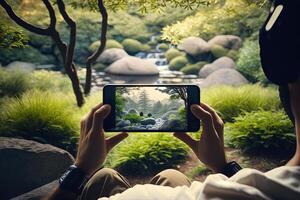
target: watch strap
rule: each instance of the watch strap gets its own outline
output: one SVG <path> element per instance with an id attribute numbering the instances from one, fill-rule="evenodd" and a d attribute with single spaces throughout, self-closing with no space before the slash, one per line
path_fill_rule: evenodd
<path id="1" fill-rule="evenodd" d="M 227 176 L 227 177 L 231 177 L 232 176 L 242 169 L 242 168 L 237 162 L 233 161 L 231 162 L 230 162 L 227 164 L 226 165 L 220 172 L 221 173 Z"/>
<path id="2" fill-rule="evenodd" d="M 76 166 L 75 165 L 71 165 L 68 169 L 59 179 L 60 188 L 77 194 L 80 194 L 85 185 L 89 179 L 89 178 L 85 173 L 85 172 Z"/>

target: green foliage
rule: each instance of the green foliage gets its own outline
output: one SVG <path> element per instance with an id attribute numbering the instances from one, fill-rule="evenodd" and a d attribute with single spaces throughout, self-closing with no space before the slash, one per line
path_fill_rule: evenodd
<path id="1" fill-rule="evenodd" d="M 197 176 L 202 175 L 207 175 L 211 173 L 211 172 L 205 165 L 201 164 L 197 166 L 188 171 L 186 175 L 187 175 L 188 178 L 192 179 Z"/>
<path id="2" fill-rule="evenodd" d="M 201 101 L 205 102 L 214 108 L 220 114 L 221 118 L 225 121 L 234 121 L 234 117 L 238 116 L 244 112 L 256 111 L 261 109 L 266 110 L 276 110 L 280 108 L 280 103 L 278 95 L 276 90 L 272 88 L 264 88 L 258 85 L 247 85 L 239 87 L 232 87 L 228 86 L 216 87 L 205 90 L 202 91 L 202 97 Z"/>
<path id="3" fill-rule="evenodd" d="M 265 153 L 274 154 L 278 153 L 285 154 L 290 153 L 295 149 L 296 140 L 293 125 L 286 115 L 283 110 L 277 111 L 266 111 L 261 110 L 253 112 L 246 113 L 242 116 L 235 118 L 235 123 L 229 124 L 226 130 L 226 137 L 228 137 L 229 145 L 242 150 L 249 153 Z"/>
<path id="4" fill-rule="evenodd" d="M 60 73 L 61 72 L 48 71 L 44 70 L 40 70 L 38 71 L 34 71 L 30 76 L 31 81 L 32 85 L 33 88 L 38 89 L 42 91 L 58 91 L 66 93 L 71 92 L 72 92 L 72 87 L 71 82 L 67 76 Z"/>
<path id="5" fill-rule="evenodd" d="M 227 55 L 229 50 L 220 45 L 213 45 L 211 48 L 211 52 L 213 55 L 215 59 L 222 57 Z"/>
<path id="6" fill-rule="evenodd" d="M 1 21 L 0 24 L 0 48 L 21 48 L 25 46 L 28 41 L 28 39 L 26 35 L 19 29 Z"/>
<path id="7" fill-rule="evenodd" d="M 78 136 L 79 124 L 73 115 L 75 107 L 73 102 L 68 99 L 71 99 L 60 93 L 33 91 L 29 91 L 18 98 L 7 101 L 3 107 L 5 109 L 1 112 L 0 121 L 0 129 L 1 136 L 16 137 L 33 140 L 45 143 L 48 143 L 67 150 L 74 154 L 76 150 L 76 145 Z"/>
<path id="8" fill-rule="evenodd" d="M 184 160 L 187 154 L 188 150 L 187 146 L 175 138 L 171 135 L 166 133 L 141 133 L 132 135 L 118 146 L 109 154 L 107 159 L 106 166 L 117 168 L 123 172 L 138 173 L 143 173 L 156 172 L 165 169 L 173 167 L 178 164 Z"/>
<path id="9" fill-rule="evenodd" d="M 193 64 L 187 65 L 180 70 L 182 72 L 185 74 L 191 74 L 198 75 L 200 69 L 206 64 L 208 63 L 206 62 L 201 62 L 203 61 Z"/>
<path id="10" fill-rule="evenodd" d="M 131 55 L 134 55 L 139 52 L 144 51 L 149 51 L 150 47 L 148 45 L 144 45 L 138 41 L 133 39 L 126 39 L 122 42 L 122 46 L 123 45 L 126 52 Z"/>
<path id="11" fill-rule="evenodd" d="M 187 59 L 185 56 L 179 56 L 175 58 L 170 61 L 169 68 L 170 70 L 177 71 L 181 70 L 184 66 L 188 64 L 188 60 Z"/>
<path id="12" fill-rule="evenodd" d="M 178 44 L 181 40 L 190 36 L 198 36 L 206 40 L 209 40 L 217 34 L 229 34 L 238 35 L 243 38 L 249 37 L 252 33 L 257 31 L 261 26 L 265 20 L 269 10 L 269 4 L 264 0 L 255 1 L 239 0 L 225 0 L 224 4 L 206 7 L 201 7 L 195 15 L 187 17 L 182 21 L 176 23 L 172 25 L 167 26 L 163 29 L 163 33 L 162 38 L 174 44 Z M 265 6 L 261 6 L 262 2 Z"/>
<path id="13" fill-rule="evenodd" d="M 139 123 L 143 118 L 139 115 L 134 113 L 130 113 L 126 115 L 125 114 L 124 120 L 128 120 L 132 123 Z"/>
<path id="14" fill-rule="evenodd" d="M 117 41 L 112 39 L 108 39 L 106 42 L 106 44 L 105 48 L 107 49 L 112 48 L 116 48 L 123 49 L 123 48 L 122 44 Z M 89 48 L 89 51 L 92 52 L 96 51 L 96 49 L 98 49 L 100 45 L 100 41 L 96 41 L 92 43 Z"/>
<path id="15" fill-rule="evenodd" d="M 241 72 L 249 81 L 254 83 L 260 81 L 265 83 L 267 80 L 262 70 L 259 52 L 260 51 L 258 42 L 251 41 L 247 40 L 248 41 L 245 41 L 243 46 L 239 54 L 239 58 L 237 62 L 237 70 Z"/>
<path id="16" fill-rule="evenodd" d="M 18 96 L 25 92 L 27 90 L 31 88 L 30 78 L 29 78 L 27 73 L 23 71 L 15 70 L 9 70 L 0 68 L 0 98 L 5 96 L 10 97 Z"/>
<path id="17" fill-rule="evenodd" d="M 93 69 L 94 69 L 98 72 L 104 71 L 106 67 L 107 68 L 109 66 L 102 63 L 97 63 L 93 65 Z"/>
<path id="18" fill-rule="evenodd" d="M 179 56 L 183 56 L 184 54 L 185 53 L 181 52 L 178 50 L 174 48 L 170 48 L 172 49 L 167 50 L 165 54 L 165 56 L 168 62 L 169 62 L 173 59 Z"/>

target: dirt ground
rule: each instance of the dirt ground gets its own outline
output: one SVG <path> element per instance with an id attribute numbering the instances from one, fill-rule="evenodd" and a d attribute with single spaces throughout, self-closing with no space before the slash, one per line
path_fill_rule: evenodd
<path id="1" fill-rule="evenodd" d="M 264 172 L 272 169 L 279 166 L 283 165 L 286 161 L 286 159 L 278 158 L 277 154 L 273 157 L 271 156 L 265 157 L 267 156 L 250 155 L 246 155 L 236 149 L 230 148 L 226 148 L 227 161 L 235 161 L 239 163 L 243 168 L 253 168 Z M 197 180 L 203 182 L 207 176 L 212 173 L 212 172 L 205 167 L 197 158 L 194 153 L 190 152 L 184 162 L 176 166 L 175 169 L 176 169 L 188 176 L 191 181 Z M 155 174 L 149 174 L 145 175 L 145 174 L 135 175 L 123 174 L 128 179 L 132 186 L 139 184 L 143 184 L 148 183 Z"/>

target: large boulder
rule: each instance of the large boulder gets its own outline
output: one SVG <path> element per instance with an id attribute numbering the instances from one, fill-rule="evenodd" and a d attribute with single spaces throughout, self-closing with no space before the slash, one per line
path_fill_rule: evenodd
<path id="1" fill-rule="evenodd" d="M 200 85 L 201 86 L 199 87 L 206 88 L 217 85 L 223 85 L 238 86 L 249 83 L 248 82 L 247 80 L 244 76 L 234 69 L 230 69 L 226 68 L 228 69 L 221 69 L 216 71 L 208 76 Z"/>
<path id="2" fill-rule="evenodd" d="M 173 120 L 168 120 L 164 122 L 160 128 L 162 130 L 179 130 L 183 127 L 181 127 L 181 123 L 179 119 L 171 119 Z"/>
<path id="3" fill-rule="evenodd" d="M 123 120 L 119 121 L 116 125 L 116 127 L 122 128 L 130 125 L 132 123 L 128 120 Z"/>
<path id="4" fill-rule="evenodd" d="M 74 163 L 74 158 L 68 152 L 50 145 L 38 143 L 37 142 L 21 139 L 0 137 L 0 199 L 8 199 L 24 193 L 53 181 L 60 177 L 69 166 Z"/>
<path id="5" fill-rule="evenodd" d="M 211 74 L 212 73 L 218 70 L 228 68 L 235 69 L 236 66 L 234 61 L 231 58 L 227 57 L 222 57 L 212 62 L 214 63 L 207 64 L 202 67 L 199 72 L 199 77 L 201 78 L 205 78 Z"/>
<path id="6" fill-rule="evenodd" d="M 106 73 L 118 75 L 157 75 L 160 73 L 159 72 L 156 65 L 146 60 L 141 59 L 136 57 L 128 56 L 127 56 L 120 59 L 113 63 L 108 67 L 105 70 Z"/>
<path id="7" fill-rule="evenodd" d="M 104 64 L 109 65 L 118 60 L 128 55 L 125 51 L 125 50 L 118 48 L 109 48 L 111 49 L 106 49 L 99 57 L 96 61 Z"/>
<path id="8" fill-rule="evenodd" d="M 210 40 L 209 40 L 208 44 L 211 46 L 218 45 L 222 46 L 227 49 L 238 50 L 242 45 L 242 41 L 240 37 L 232 35 L 220 35 L 216 36 Z"/>
<path id="9" fill-rule="evenodd" d="M 188 38 L 181 40 L 183 41 L 179 44 L 178 49 L 185 51 L 186 53 L 192 57 L 197 60 L 205 60 L 209 57 L 210 53 L 210 46 L 206 41 L 201 38 L 197 37 L 188 37 Z"/>
<path id="10" fill-rule="evenodd" d="M 8 69 L 15 70 L 19 70 L 27 72 L 31 72 L 35 70 L 36 69 L 36 65 L 32 63 L 17 61 L 13 61 L 15 62 L 12 62 L 5 67 Z"/>
<path id="11" fill-rule="evenodd" d="M 169 111 L 165 113 L 161 116 L 161 119 L 166 120 L 168 120 L 170 115 L 174 114 L 177 115 L 178 113 L 178 111 L 176 110 L 172 110 L 170 111 Z"/>

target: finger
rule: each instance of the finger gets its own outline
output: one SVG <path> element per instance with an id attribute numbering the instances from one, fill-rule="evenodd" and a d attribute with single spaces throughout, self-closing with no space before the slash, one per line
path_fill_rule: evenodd
<path id="1" fill-rule="evenodd" d="M 128 133 L 124 132 L 123 132 L 106 139 L 106 144 L 107 152 L 109 152 L 109 151 L 123 140 L 128 137 Z"/>
<path id="2" fill-rule="evenodd" d="M 194 116 L 201 120 L 203 125 L 203 128 L 206 133 L 214 131 L 214 127 L 212 115 L 201 107 L 201 106 L 195 104 L 191 106 L 191 110 Z"/>
<path id="3" fill-rule="evenodd" d="M 200 105 L 203 109 L 207 111 L 212 115 L 213 119 L 214 126 L 217 131 L 217 133 L 222 142 L 224 142 L 223 139 L 223 122 L 222 120 L 214 109 L 208 105 L 204 103 L 201 103 Z"/>
<path id="4" fill-rule="evenodd" d="M 190 136 L 186 133 L 184 132 L 175 132 L 173 135 L 177 138 L 182 141 L 186 144 L 195 152 L 196 152 L 197 146 L 197 141 L 195 140 Z"/>
<path id="5" fill-rule="evenodd" d="M 86 124 L 85 129 L 87 133 L 91 128 L 92 126 L 94 113 L 100 108 L 102 107 L 103 103 L 99 103 L 101 104 L 98 104 L 91 109 L 91 110 L 87 115 L 86 120 Z"/>
<path id="6" fill-rule="evenodd" d="M 104 105 L 101 107 L 94 113 L 92 126 L 91 131 L 91 133 L 99 133 L 99 131 L 103 129 L 103 122 L 106 117 L 107 117 L 111 110 L 111 106 L 109 105 Z"/>

